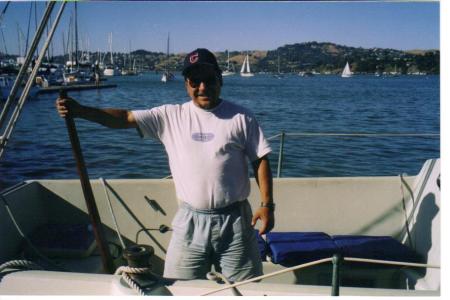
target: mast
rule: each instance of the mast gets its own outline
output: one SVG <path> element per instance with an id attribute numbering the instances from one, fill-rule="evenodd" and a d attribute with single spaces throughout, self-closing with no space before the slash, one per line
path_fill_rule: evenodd
<path id="1" fill-rule="evenodd" d="M 20 33 L 20 29 L 19 24 L 17 21 L 17 25 L 18 41 L 18 53 L 20 58 L 21 56 L 21 46 Z"/>
<path id="2" fill-rule="evenodd" d="M 129 64 L 130 64 L 129 68 L 130 70 L 132 66 L 132 62 L 131 47 L 131 40 L 129 40 Z"/>
<path id="3" fill-rule="evenodd" d="M 70 19 L 69 31 L 68 36 L 68 49 L 70 44 L 69 58 L 70 64 L 70 72 L 74 71 L 73 70 L 73 14 L 72 12 Z"/>
<path id="4" fill-rule="evenodd" d="M 37 12 L 37 2 L 34 2 L 34 6 L 35 10 L 34 8 L 35 16 L 35 33 L 38 29 Z M 39 50 L 39 46 L 37 46 L 36 49 L 36 56 L 38 56 L 40 51 Z"/>
<path id="5" fill-rule="evenodd" d="M 110 46 L 110 54 L 111 64 L 114 65 L 112 45 L 112 41 L 113 37 L 112 36 L 112 32 L 110 32 L 109 42 Z"/>
<path id="6" fill-rule="evenodd" d="M 64 31 L 62 31 L 62 36 L 63 52 L 63 57 L 65 57 L 66 53 L 65 37 Z"/>
<path id="7" fill-rule="evenodd" d="M 29 52 L 28 51 L 29 34 L 30 33 L 31 21 L 32 14 L 33 2 L 30 2 L 29 18 L 28 22 L 27 35 L 25 49 L 25 53 Z"/>
<path id="8" fill-rule="evenodd" d="M 3 30 L 0 26 L 0 30 L 2 37 L 3 45 L 4 43 L 5 54 L 8 55 L 8 52 L 5 39 Z"/>
<path id="9" fill-rule="evenodd" d="M 170 32 L 168 32 L 167 44 L 166 59 L 165 70 L 167 74 L 168 72 L 168 63 L 169 59 L 170 43 Z"/>
<path id="10" fill-rule="evenodd" d="M 75 8 L 74 6 L 75 12 L 75 17 L 74 15 L 75 21 L 75 63 L 78 70 L 78 31 L 77 14 L 77 2 L 75 2 Z"/>
<path id="11" fill-rule="evenodd" d="M 278 52 L 278 74 L 282 73 L 280 71 L 280 57 Z"/>

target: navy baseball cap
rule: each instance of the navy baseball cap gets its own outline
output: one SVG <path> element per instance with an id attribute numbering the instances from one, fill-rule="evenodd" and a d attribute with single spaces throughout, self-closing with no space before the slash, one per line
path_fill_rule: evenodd
<path id="1" fill-rule="evenodd" d="M 186 55 L 183 68 L 182 75 L 185 76 L 188 74 L 189 70 L 193 69 L 196 66 L 206 65 L 207 66 L 212 66 L 217 73 L 221 75 L 221 70 L 218 65 L 216 58 L 213 53 L 208 50 L 204 48 L 199 48 Z"/>

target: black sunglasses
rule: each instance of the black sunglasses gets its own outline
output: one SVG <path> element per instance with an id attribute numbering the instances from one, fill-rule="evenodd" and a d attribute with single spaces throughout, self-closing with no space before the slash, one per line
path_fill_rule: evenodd
<path id="1" fill-rule="evenodd" d="M 202 75 L 204 76 L 201 75 L 197 76 L 192 76 L 188 77 L 188 81 L 189 85 L 193 88 L 195 88 L 199 87 L 202 82 L 207 86 L 211 86 L 215 85 L 219 82 L 219 78 L 215 75 L 206 75 L 208 76 Z"/>

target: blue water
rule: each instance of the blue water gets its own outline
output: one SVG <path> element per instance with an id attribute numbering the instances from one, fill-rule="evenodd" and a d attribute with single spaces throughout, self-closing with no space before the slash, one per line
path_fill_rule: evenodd
<path id="1" fill-rule="evenodd" d="M 258 75 L 252 78 L 225 77 L 222 97 L 252 109 L 268 138 L 283 131 L 287 133 L 307 132 L 342 133 L 440 133 L 439 76 L 405 76 L 385 78 L 370 76 L 356 76 L 347 80 L 336 76 L 319 76 L 307 78 L 291 75 L 279 80 L 268 75 Z M 385 137 L 381 138 L 293 137 L 286 138 L 282 173 L 283 177 L 397 175 L 401 173 L 417 174 L 426 159 L 440 156 L 440 137 Z M 5 153 L 0 162 L 0 189 L 28 179 L 51 179 L 78 178 L 69 142 L 64 120 L 58 116 L 54 107 L 56 95 L 40 95 L 37 99 L 27 102 Z M 141 140 L 134 129 L 114 130 L 83 120 L 77 120 L 77 127 L 90 178 L 161 178 L 170 174 L 166 156 L 162 145 L 153 140 Z M 166 84 L 160 83 L 160 76 L 153 73 L 132 77 L 114 77 L 108 81 L 119 85 L 113 89 L 72 92 L 68 94 L 85 105 L 134 109 L 141 109 L 167 103 L 181 103 L 188 101 L 182 78 L 178 75 L 176 81 Z M 279 138 L 271 141 L 272 149 L 271 160 L 274 176 L 277 170 Z"/>

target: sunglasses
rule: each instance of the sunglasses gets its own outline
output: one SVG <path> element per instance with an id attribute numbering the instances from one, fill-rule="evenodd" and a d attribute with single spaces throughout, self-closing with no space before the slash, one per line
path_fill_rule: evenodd
<path id="1" fill-rule="evenodd" d="M 188 78 L 188 82 L 191 87 L 193 88 L 197 88 L 203 83 L 207 86 L 212 86 L 216 85 L 219 81 L 219 78 L 215 75 L 200 76 L 202 75 L 198 76 L 192 76 Z"/>

